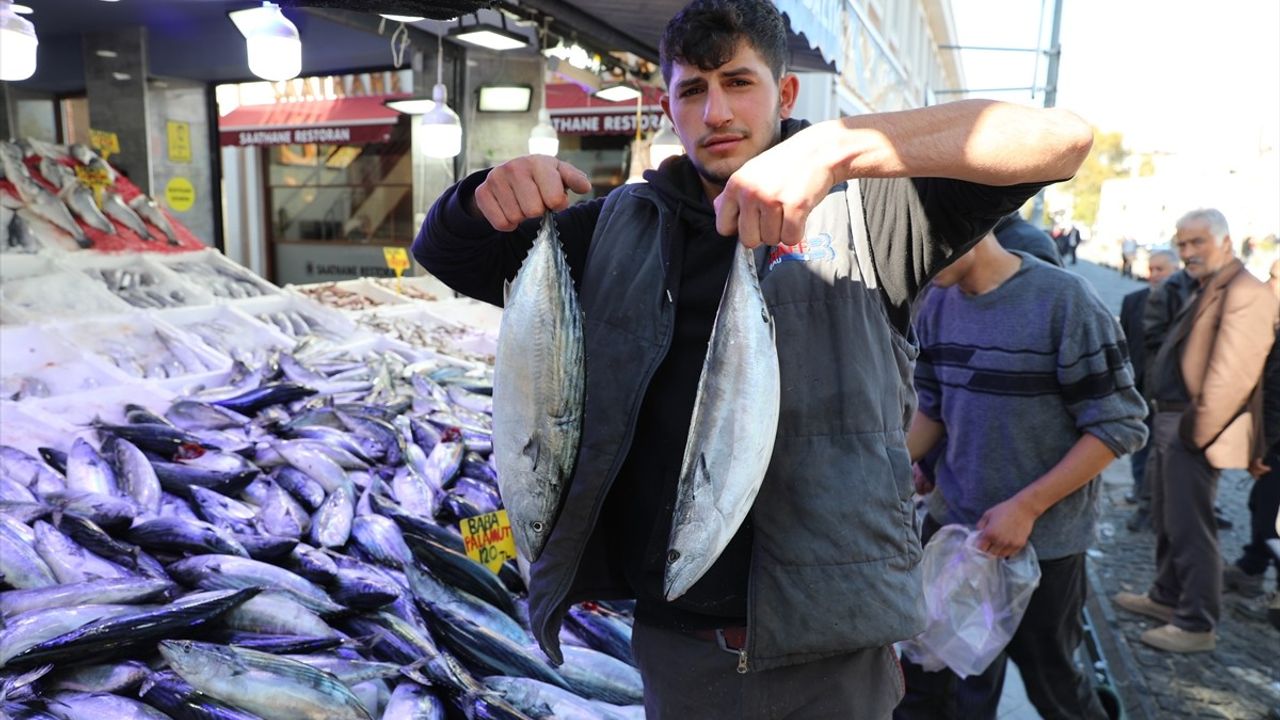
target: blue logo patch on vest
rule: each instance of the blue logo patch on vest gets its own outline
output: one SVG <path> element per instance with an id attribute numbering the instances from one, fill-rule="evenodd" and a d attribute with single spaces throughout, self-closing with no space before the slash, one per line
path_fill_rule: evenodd
<path id="1" fill-rule="evenodd" d="M 794 261 L 807 262 L 821 262 L 835 259 L 835 252 L 832 246 L 832 237 L 826 233 L 821 233 L 791 246 L 779 245 L 770 252 L 768 267 L 771 270 L 781 263 Z"/>

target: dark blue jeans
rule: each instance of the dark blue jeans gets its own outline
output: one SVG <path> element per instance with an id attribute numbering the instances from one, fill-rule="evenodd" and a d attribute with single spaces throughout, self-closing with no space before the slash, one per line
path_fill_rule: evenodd
<path id="1" fill-rule="evenodd" d="M 1031 703 L 1045 720 L 1072 719 L 1106 720 L 1107 716 L 1091 685 L 1075 664 L 1073 655 L 1083 639 L 1082 612 L 1087 590 L 1084 553 L 1041 562 L 1041 580 L 1009 645 L 982 674 L 962 679 L 949 670 L 929 672 L 905 659 L 902 663 L 906 684 L 906 694 L 894 713 L 895 720 L 994 720 L 1003 689 L 1007 660 L 1012 659 L 1017 665 Z M 922 541 L 926 542 L 940 526 L 932 517 L 926 516 Z"/>

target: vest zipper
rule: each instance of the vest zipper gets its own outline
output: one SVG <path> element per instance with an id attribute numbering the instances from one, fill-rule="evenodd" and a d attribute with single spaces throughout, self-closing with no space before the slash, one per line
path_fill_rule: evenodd
<path id="1" fill-rule="evenodd" d="M 740 674 L 745 674 L 749 671 L 748 664 L 748 657 L 747 650 L 744 648 L 738 650 L 738 657 L 737 672 Z"/>

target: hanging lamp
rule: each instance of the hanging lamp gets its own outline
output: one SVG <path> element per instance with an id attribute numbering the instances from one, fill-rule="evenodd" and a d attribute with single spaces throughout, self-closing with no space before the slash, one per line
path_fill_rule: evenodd
<path id="1" fill-rule="evenodd" d="M 19 81 L 28 79 L 35 73 L 37 62 L 37 50 L 38 42 L 33 23 L 15 13 L 10 0 L 0 0 L 0 81 Z"/>
<path id="2" fill-rule="evenodd" d="M 438 38 L 437 80 L 432 93 L 434 107 L 422 115 L 421 121 L 426 156 L 445 159 L 456 157 L 461 152 L 462 132 L 459 116 L 446 104 L 447 90 L 443 82 L 443 38 Z"/>

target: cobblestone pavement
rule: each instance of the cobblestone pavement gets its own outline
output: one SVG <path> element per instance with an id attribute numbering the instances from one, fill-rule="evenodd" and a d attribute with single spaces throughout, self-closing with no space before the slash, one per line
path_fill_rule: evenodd
<path id="1" fill-rule="evenodd" d="M 1139 641 L 1138 636 L 1156 623 L 1110 606 L 1106 599 L 1118 591 L 1146 592 L 1154 574 L 1154 537 L 1150 531 L 1129 532 L 1124 523 L 1133 508 L 1122 499 L 1133 484 L 1127 458 L 1121 458 L 1104 473 L 1103 513 L 1097 545 L 1090 553 L 1094 594 L 1101 600 L 1108 629 L 1117 637 L 1120 657 L 1108 658 L 1113 665 L 1124 665 L 1131 678 L 1126 698 L 1129 717 L 1172 718 L 1228 718 L 1242 720 L 1268 718 L 1280 708 L 1280 633 L 1265 620 L 1265 600 L 1245 600 L 1233 594 L 1225 594 L 1217 649 L 1211 653 L 1176 655 L 1151 649 Z M 1234 522 L 1234 528 L 1220 532 L 1221 547 L 1228 562 L 1237 556 L 1249 533 L 1246 502 L 1252 480 L 1242 472 L 1225 473 L 1220 481 L 1218 503 L 1226 517 Z M 1117 312 L 1123 295 L 1141 286 L 1112 270 L 1083 261 L 1067 268 L 1091 280 L 1110 309 Z M 1274 569 L 1269 572 L 1267 589 L 1274 590 L 1277 583 Z"/>

